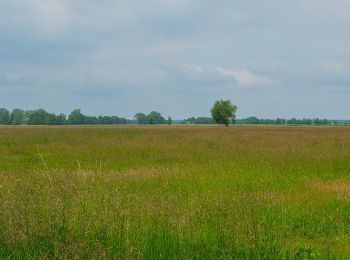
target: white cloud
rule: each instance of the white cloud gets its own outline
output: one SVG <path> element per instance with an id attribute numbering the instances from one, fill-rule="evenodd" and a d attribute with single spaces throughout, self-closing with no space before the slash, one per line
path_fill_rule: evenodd
<path id="1" fill-rule="evenodd" d="M 206 111 L 212 100 L 221 98 L 223 94 L 233 99 L 238 99 L 243 112 L 249 115 L 261 110 L 273 117 L 278 109 L 297 112 L 292 104 L 288 108 L 279 100 L 288 100 L 299 96 L 314 99 L 313 107 L 324 109 L 324 100 L 329 99 L 327 111 L 333 110 L 335 117 L 339 116 L 336 111 L 350 116 L 350 104 L 346 103 L 340 108 L 339 103 L 349 99 L 350 51 L 350 39 L 348 35 L 350 0 L 308 0 L 286 1 L 269 0 L 265 1 L 195 0 L 152 0 L 146 1 L 124 0 L 0 0 L 0 79 L 2 86 L 0 100 L 9 106 L 54 108 L 55 101 L 71 97 L 70 106 L 80 106 L 83 110 L 97 108 L 91 105 L 95 94 L 107 97 L 99 109 L 108 113 L 112 110 L 128 113 L 134 109 L 141 111 L 162 103 L 153 102 L 149 105 L 141 101 L 156 92 L 168 102 L 170 94 L 187 100 L 181 108 L 175 100 L 170 106 L 165 101 L 161 111 L 172 111 L 177 118 L 189 114 L 185 111 L 196 106 L 197 112 Z M 302 114 L 310 110 L 310 101 L 298 107 Z M 262 101 L 253 112 L 251 98 Z M 64 111 L 68 105 L 56 103 L 57 112 Z M 340 101 L 328 98 L 332 94 L 343 94 Z M 236 84 L 235 92 L 227 83 Z M 85 99 L 82 94 L 90 95 L 90 99 Z M 320 87 L 325 95 L 322 100 Z M 20 95 L 24 97 L 20 100 L 16 97 Z M 119 98 L 115 101 L 112 94 Z M 280 84 L 280 88 L 272 87 Z"/>
<path id="2" fill-rule="evenodd" d="M 197 65 L 189 64 L 183 64 L 183 67 L 190 71 L 191 72 L 198 73 L 202 73 L 203 71 L 201 67 Z"/>
<path id="3" fill-rule="evenodd" d="M 232 78 L 240 85 L 267 85 L 272 84 L 275 82 L 273 80 L 266 76 L 258 75 L 255 74 L 249 70 L 245 69 L 245 68 L 238 70 L 222 69 L 224 68 L 217 67 L 216 70 L 221 74 L 225 76 L 228 76 Z"/>

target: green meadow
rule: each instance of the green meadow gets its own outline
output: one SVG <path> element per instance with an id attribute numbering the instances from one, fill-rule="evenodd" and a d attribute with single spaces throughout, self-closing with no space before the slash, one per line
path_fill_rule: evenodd
<path id="1" fill-rule="evenodd" d="M 136 259 L 228 259 L 345 259 L 350 258 L 350 128 L 346 127 L 207 126 L 85 126 L 39 127 L 20 126 L 16 127 L 0 127 L 0 259 Z"/>

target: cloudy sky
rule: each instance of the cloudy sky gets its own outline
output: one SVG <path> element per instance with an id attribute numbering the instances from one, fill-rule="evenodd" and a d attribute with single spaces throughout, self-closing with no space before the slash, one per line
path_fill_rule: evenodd
<path id="1" fill-rule="evenodd" d="M 174 118 L 209 115 L 211 106 L 216 99 L 229 99 L 238 106 L 238 117 L 255 116 L 267 118 L 284 117 L 324 117 L 336 119 L 350 118 L 350 0 L 117 0 L 0 0 L 0 107 L 32 109 L 41 107 L 51 112 L 69 113 L 73 108 L 81 108 L 83 113 L 93 115 L 104 114 L 131 117 L 137 112 L 159 111 Z"/>

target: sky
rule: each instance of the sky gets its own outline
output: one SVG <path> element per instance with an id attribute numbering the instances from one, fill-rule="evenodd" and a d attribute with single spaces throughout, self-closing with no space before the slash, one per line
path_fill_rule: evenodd
<path id="1" fill-rule="evenodd" d="M 117 115 L 130 118 L 137 112 L 159 111 L 165 116 L 180 119 L 192 116 L 209 116 L 214 101 L 218 99 L 229 99 L 238 106 L 237 116 L 241 118 L 251 116 L 266 118 L 314 117 L 336 119 L 350 119 L 350 0 L 117 0 L 0 0 L 0 107 L 30 109 L 43 108 L 50 112 L 69 114 L 74 108 L 80 108 L 85 115 Z"/>

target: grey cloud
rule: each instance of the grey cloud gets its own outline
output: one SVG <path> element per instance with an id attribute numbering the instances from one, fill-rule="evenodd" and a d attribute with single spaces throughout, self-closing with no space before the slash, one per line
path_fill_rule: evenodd
<path id="1" fill-rule="evenodd" d="M 350 118 L 349 105 L 343 101 L 350 96 L 349 63 L 349 37 L 345 34 L 350 24 L 350 20 L 347 11 L 350 7 L 348 1 L 342 0 L 253 1 L 205 0 L 152 0 L 148 1 L 76 0 L 2 0 L 0 4 L 0 75 L 0 103 L 7 106 L 40 107 L 62 112 L 79 106 L 88 112 L 108 113 L 112 110 L 121 115 L 130 115 L 134 112 L 157 109 L 174 117 L 206 114 L 215 98 L 229 98 L 240 107 L 239 116 L 257 115 L 267 117 L 315 114 L 315 108 L 319 109 L 319 113 L 328 117 L 338 117 L 338 113 Z M 239 85 L 259 85 L 263 88 L 240 88 Z M 222 68 L 226 73 L 218 73 L 214 67 Z M 22 75 L 17 79 L 12 79 L 6 75 Z M 309 106 L 306 100 L 312 100 Z"/>

